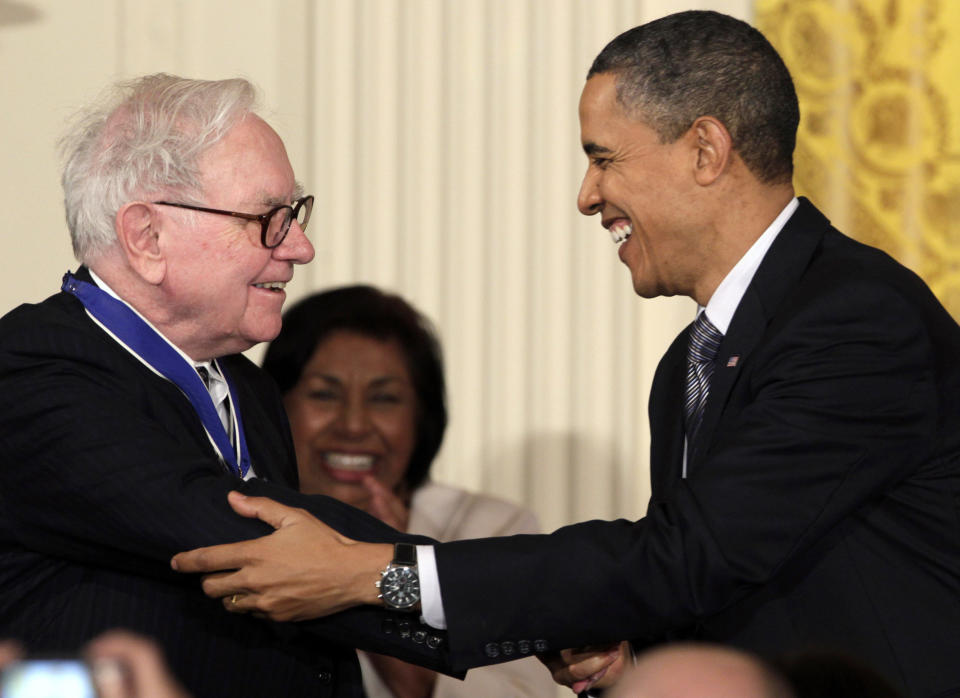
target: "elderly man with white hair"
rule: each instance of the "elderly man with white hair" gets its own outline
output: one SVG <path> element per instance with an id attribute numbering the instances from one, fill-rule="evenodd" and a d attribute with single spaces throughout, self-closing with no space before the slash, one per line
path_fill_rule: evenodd
<path id="1" fill-rule="evenodd" d="M 355 645 L 438 668 L 445 651 L 444 632 L 422 629 L 416 618 L 375 607 L 341 614 L 329 621 L 293 626 L 226 612 L 202 594 L 198 580 L 172 574 L 167 561 L 174 552 L 199 545 L 240 540 L 263 534 L 269 527 L 234 515 L 226 502 L 229 489 L 267 495 L 307 507 L 350 535 L 373 541 L 394 540 L 400 535 L 371 517 L 329 499 L 295 494 L 297 463 L 276 386 L 239 352 L 278 334 L 286 283 L 315 253 L 305 234 L 313 203 L 297 181 L 280 137 L 254 112 L 255 90 L 244 80 L 201 81 L 156 74 L 117 86 L 102 103 L 82 114 L 63 142 L 66 164 L 63 176 L 67 218 L 80 268 L 64 277 L 61 291 L 40 304 L 19 306 L 0 321 L 0 636 L 20 638 L 31 651 L 74 650 L 110 627 L 121 626 L 159 640 L 175 673 L 196 696 L 359 696 L 361 692 Z"/>

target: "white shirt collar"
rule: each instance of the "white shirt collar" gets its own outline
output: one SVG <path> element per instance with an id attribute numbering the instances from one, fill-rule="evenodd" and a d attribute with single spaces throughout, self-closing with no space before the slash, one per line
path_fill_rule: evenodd
<path id="1" fill-rule="evenodd" d="M 722 334 L 726 334 L 733 316 L 767 251 L 799 205 L 798 199 L 794 197 L 728 273 L 721 282 L 709 300 L 705 310 L 710 320 Z M 704 310 L 703 306 L 698 306 L 697 315 Z"/>

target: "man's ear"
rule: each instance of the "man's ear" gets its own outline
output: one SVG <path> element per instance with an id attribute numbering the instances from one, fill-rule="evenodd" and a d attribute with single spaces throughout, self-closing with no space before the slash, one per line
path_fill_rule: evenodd
<path id="1" fill-rule="evenodd" d="M 732 139 L 726 127 L 717 118 L 710 116 L 703 116 L 696 119 L 689 132 L 694 137 L 697 150 L 695 165 L 695 180 L 702 186 L 707 186 L 715 182 L 729 165 L 733 156 Z"/>
<path id="2" fill-rule="evenodd" d="M 166 260 L 160 248 L 159 239 L 160 228 L 158 218 L 153 207 L 144 202 L 130 202 L 121 207 L 116 214 L 115 223 L 117 238 L 129 264 L 146 282 L 157 285 L 163 280 L 166 270 Z"/>

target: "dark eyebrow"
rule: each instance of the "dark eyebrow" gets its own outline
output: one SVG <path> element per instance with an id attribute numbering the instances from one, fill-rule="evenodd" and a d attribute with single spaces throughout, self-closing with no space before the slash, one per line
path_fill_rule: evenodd
<path id="1" fill-rule="evenodd" d="M 370 382 L 370 387 L 381 387 L 393 383 L 405 383 L 404 379 L 400 376 L 388 375 L 373 378 Z M 313 377 L 318 378 L 327 383 L 337 386 L 342 386 L 343 382 L 335 376 L 328 374 L 313 374 Z"/>
<path id="2" fill-rule="evenodd" d="M 398 383 L 402 384 L 406 382 L 404 380 L 401 376 L 387 375 L 385 376 L 378 377 L 371 381 L 370 387 L 383 387 L 393 383 Z"/>
<path id="3" fill-rule="evenodd" d="M 605 155 L 612 153 L 610 149 L 592 142 L 583 143 L 583 150 L 588 156 Z"/>

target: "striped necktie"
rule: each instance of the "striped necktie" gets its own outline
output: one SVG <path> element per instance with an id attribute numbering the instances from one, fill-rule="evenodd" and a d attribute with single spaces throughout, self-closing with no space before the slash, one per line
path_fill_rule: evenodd
<path id="1" fill-rule="evenodd" d="M 714 363 L 723 334 L 712 324 L 705 312 L 701 312 L 693 324 L 690 333 L 687 358 L 688 359 L 684 406 L 685 424 L 688 442 L 692 442 L 702 419 L 709 392 L 710 381 L 713 373 Z"/>
<path id="2" fill-rule="evenodd" d="M 234 444 L 234 438 L 232 420 L 230 415 L 229 390 L 225 381 L 216 369 L 212 371 L 203 366 L 196 366 L 196 369 L 207 388 L 221 421 L 232 444 Z"/>

